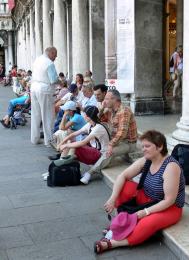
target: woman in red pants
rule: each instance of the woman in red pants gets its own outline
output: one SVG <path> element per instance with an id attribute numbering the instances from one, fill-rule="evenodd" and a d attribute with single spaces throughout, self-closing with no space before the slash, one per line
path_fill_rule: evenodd
<path id="1" fill-rule="evenodd" d="M 166 139 L 159 131 L 151 130 L 143 134 L 140 138 L 142 142 L 144 157 L 139 159 L 119 175 L 114 185 L 112 194 L 104 206 L 106 212 L 110 214 L 114 209 L 114 208 L 136 196 L 136 200 L 138 205 L 155 200 L 158 202 L 154 205 L 137 212 L 137 223 L 132 232 L 125 238 L 123 240 L 105 239 L 100 240 L 95 243 L 95 253 L 101 253 L 106 250 L 117 247 L 138 245 L 146 240 L 158 231 L 170 226 L 178 222 L 182 215 L 182 210 L 185 200 L 185 183 L 183 174 L 180 165 L 173 157 L 168 155 Z M 140 174 L 146 160 L 150 160 L 152 162 L 149 170 L 146 176 L 142 189 L 137 192 L 137 183 L 133 182 L 132 178 Z"/>

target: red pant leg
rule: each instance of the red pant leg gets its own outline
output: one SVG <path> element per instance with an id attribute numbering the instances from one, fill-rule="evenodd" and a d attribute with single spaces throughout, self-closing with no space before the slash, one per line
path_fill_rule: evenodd
<path id="1" fill-rule="evenodd" d="M 134 230 L 127 238 L 129 245 L 135 245 L 139 244 L 143 242 L 149 238 L 158 231 L 170 226 L 178 222 L 180 219 L 182 215 L 182 208 L 178 208 L 178 207 L 174 205 L 161 212 L 154 213 L 139 220 Z"/>
<path id="2" fill-rule="evenodd" d="M 132 181 L 126 181 L 116 201 L 116 208 L 123 203 L 127 201 L 136 196 L 137 192 L 137 186 L 138 184 L 136 182 Z"/>
<path id="3" fill-rule="evenodd" d="M 78 161 L 79 161 L 88 165 L 92 165 L 96 163 L 101 156 L 101 155 L 100 151 L 95 148 L 91 147 L 86 145 L 87 146 L 83 146 L 75 149 L 75 154 L 77 157 Z"/>

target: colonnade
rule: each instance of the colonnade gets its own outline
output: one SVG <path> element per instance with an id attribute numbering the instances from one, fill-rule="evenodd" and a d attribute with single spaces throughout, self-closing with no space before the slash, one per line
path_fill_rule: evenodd
<path id="1" fill-rule="evenodd" d="M 57 48 L 58 54 L 55 64 L 58 72 L 64 72 L 70 78 L 77 73 L 84 73 L 86 70 L 95 68 L 94 79 L 96 78 L 100 82 L 104 82 L 105 78 L 105 61 L 102 57 L 105 49 L 103 42 L 95 42 L 95 47 L 91 44 L 90 35 L 93 35 L 93 38 L 97 38 L 98 32 L 98 26 L 104 29 L 104 19 L 101 19 L 101 23 L 97 22 L 97 27 L 94 32 L 93 25 L 89 28 L 89 20 L 93 20 L 89 16 L 94 17 L 93 14 L 97 10 L 103 14 L 104 10 L 100 8 L 93 8 L 99 5 L 103 8 L 102 1 L 96 0 L 74 0 L 70 1 L 60 0 L 35 0 L 34 5 L 30 7 L 28 13 L 25 14 L 17 30 L 17 62 L 18 66 L 27 69 L 32 69 L 32 64 L 35 58 L 43 53 L 46 48 L 50 46 L 54 46 Z M 99 54 L 93 53 L 95 50 L 99 50 Z"/>

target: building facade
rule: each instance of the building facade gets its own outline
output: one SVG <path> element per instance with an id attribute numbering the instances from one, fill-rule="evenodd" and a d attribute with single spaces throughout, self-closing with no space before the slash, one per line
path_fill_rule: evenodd
<path id="1" fill-rule="evenodd" d="M 32 69 L 32 64 L 35 58 L 43 53 L 46 47 L 54 45 L 57 48 L 58 54 L 56 65 L 58 72 L 64 72 L 68 78 L 74 78 L 76 73 L 83 73 L 89 69 L 93 72 L 93 77 L 96 83 L 102 83 L 107 81 L 109 85 L 115 86 L 123 93 L 130 93 L 130 105 L 135 114 L 163 114 L 165 110 L 165 99 L 163 91 L 163 86 L 166 79 L 169 75 L 169 59 L 176 45 L 184 44 L 184 57 L 188 56 L 187 27 L 183 24 L 188 24 L 187 15 L 182 14 L 189 8 L 188 0 L 93 0 L 15 0 L 15 7 L 12 12 L 12 16 L 15 26 L 15 61 L 19 68 Z M 181 120 L 177 125 L 178 129 L 173 134 L 174 138 L 180 140 L 189 142 L 189 112 L 187 106 L 187 98 L 189 98 L 188 75 L 187 59 L 184 59 L 182 112 Z"/>
<path id="2" fill-rule="evenodd" d="M 15 47 L 14 40 L 14 25 L 11 16 L 11 12 L 9 11 L 8 4 L 8 0 L 0 0 L 0 64 L 4 65 L 7 72 L 12 65 L 13 65 L 14 61 L 14 45 Z"/>

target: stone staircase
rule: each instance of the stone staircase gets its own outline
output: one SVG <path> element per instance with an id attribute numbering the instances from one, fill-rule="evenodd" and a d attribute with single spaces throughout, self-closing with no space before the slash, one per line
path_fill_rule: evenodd
<path id="1" fill-rule="evenodd" d="M 186 186 L 186 204 L 184 208 L 184 213 L 182 218 L 180 222 L 173 226 L 164 230 L 162 233 L 162 240 L 178 258 L 180 260 L 188 260 L 189 258 L 189 186 Z M 103 178 L 104 181 L 111 189 L 118 175 L 130 165 L 130 164 L 121 158 L 117 158 L 115 162 L 114 160 L 114 165 L 109 168 L 102 170 Z M 136 152 L 138 153 L 132 155 L 133 157 L 133 161 L 135 158 L 136 160 L 135 155 L 140 154 L 140 151 Z M 138 182 L 138 178 L 134 180 Z"/>

